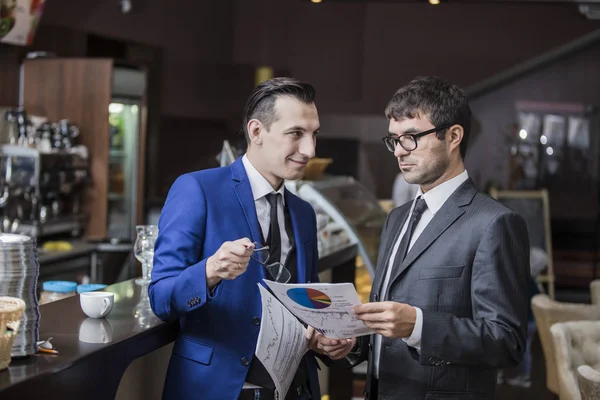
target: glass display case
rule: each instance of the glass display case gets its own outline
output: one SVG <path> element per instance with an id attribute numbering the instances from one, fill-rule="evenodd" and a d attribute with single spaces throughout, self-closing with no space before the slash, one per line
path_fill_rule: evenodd
<path id="1" fill-rule="evenodd" d="M 355 284 L 361 300 L 368 301 L 368 295 L 377 260 L 382 229 L 388 214 L 380 206 L 377 198 L 366 188 L 352 177 L 336 176 L 317 181 L 299 181 L 286 184 L 289 189 L 295 192 L 298 196 L 307 201 L 316 209 L 319 241 L 319 253 L 321 257 L 325 254 L 349 243 L 357 245 L 358 249 Z"/>

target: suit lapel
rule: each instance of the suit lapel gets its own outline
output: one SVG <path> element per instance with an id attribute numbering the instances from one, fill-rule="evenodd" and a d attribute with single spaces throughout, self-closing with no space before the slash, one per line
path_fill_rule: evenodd
<path id="1" fill-rule="evenodd" d="M 284 192 L 286 205 L 287 205 L 294 233 L 294 237 L 296 249 L 297 265 L 297 275 L 298 283 L 302 283 L 307 282 L 306 269 L 306 263 L 305 244 L 301 234 L 303 230 L 303 219 L 299 211 L 300 209 L 298 202 L 298 198 L 290 193 L 286 188 Z"/>
<path id="2" fill-rule="evenodd" d="M 232 175 L 234 182 L 234 189 L 240 204 L 244 212 L 252 237 L 251 239 L 255 242 L 262 243 L 262 236 L 260 232 L 260 226 L 258 221 L 254 199 L 250 183 L 244 168 L 244 167 L 240 157 L 231 165 Z"/>
<path id="3" fill-rule="evenodd" d="M 430 245 L 465 212 L 461 209 L 452 204 L 453 207 L 442 207 L 430 222 L 418 238 L 406 256 L 400 267 L 394 271 L 393 270 L 390 282 L 392 282 L 400 276 L 404 270 L 410 266 L 420 254 L 426 250 Z"/>
<path id="4" fill-rule="evenodd" d="M 423 231 L 407 254 L 406 257 L 400 267 L 392 272 L 390 284 L 394 282 L 408 267 L 412 265 L 417 258 L 445 231 L 465 212 L 464 206 L 468 205 L 477 192 L 471 179 L 468 179 L 452 194 L 436 214 Z"/>
<path id="5" fill-rule="evenodd" d="M 234 189 L 240 204 L 242 208 L 254 242 L 262 243 L 262 236 L 260 230 L 260 225 L 257 217 L 255 204 L 251 186 L 240 157 L 231 165 L 232 175 L 234 182 Z M 296 249 L 297 261 L 297 275 L 299 284 L 307 281 L 306 270 L 306 259 L 304 238 L 301 235 L 304 229 L 303 214 L 298 210 L 301 210 L 301 205 L 298 198 L 292 194 L 286 189 L 284 192 L 285 199 L 289 211 L 293 229 Z"/>

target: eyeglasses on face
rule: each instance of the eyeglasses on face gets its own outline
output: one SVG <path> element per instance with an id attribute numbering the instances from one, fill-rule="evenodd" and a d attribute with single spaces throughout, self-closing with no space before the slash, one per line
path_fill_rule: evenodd
<path id="1" fill-rule="evenodd" d="M 289 271 L 282 263 L 278 262 L 267 264 L 270 255 L 268 246 L 264 246 L 260 243 L 254 242 L 253 245 L 254 245 L 253 252 L 251 258 L 259 263 L 264 266 L 274 280 L 279 283 L 288 283 L 291 278 L 291 274 Z"/>
<path id="2" fill-rule="evenodd" d="M 417 139 L 421 137 L 432 133 L 441 131 L 448 128 L 454 124 L 444 124 L 434 128 L 418 133 L 408 133 L 397 136 L 395 135 L 389 135 L 382 138 L 382 140 L 390 152 L 394 152 L 395 148 L 398 144 L 406 151 L 413 151 L 417 149 L 418 143 Z"/>

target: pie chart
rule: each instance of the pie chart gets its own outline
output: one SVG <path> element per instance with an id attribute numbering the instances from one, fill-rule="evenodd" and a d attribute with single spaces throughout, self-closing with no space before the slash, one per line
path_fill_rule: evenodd
<path id="1" fill-rule="evenodd" d="M 331 304 L 331 300 L 329 296 L 322 292 L 314 289 L 308 288 L 293 288 L 286 291 L 289 298 L 298 304 L 304 307 L 314 309 L 323 309 L 329 307 Z"/>

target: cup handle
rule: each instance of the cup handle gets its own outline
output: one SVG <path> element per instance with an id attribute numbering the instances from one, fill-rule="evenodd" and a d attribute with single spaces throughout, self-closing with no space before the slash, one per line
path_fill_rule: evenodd
<path id="1" fill-rule="evenodd" d="M 110 300 L 107 298 L 102 298 L 102 309 L 101 314 L 103 315 L 106 313 L 110 306 Z"/>

